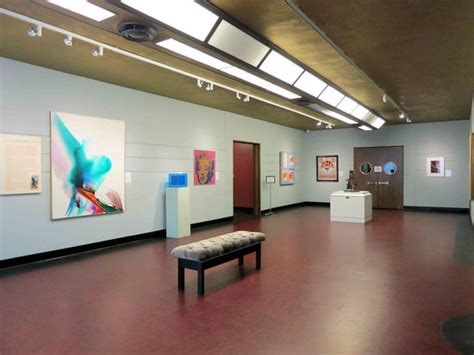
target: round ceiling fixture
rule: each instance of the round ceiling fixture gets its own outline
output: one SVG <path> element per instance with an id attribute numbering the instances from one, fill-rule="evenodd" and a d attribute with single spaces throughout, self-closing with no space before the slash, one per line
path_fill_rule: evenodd
<path id="1" fill-rule="evenodd" d="M 118 25 L 118 31 L 122 36 L 124 38 L 131 41 L 136 42 L 144 42 L 152 40 L 157 35 L 157 30 L 153 27 L 149 25 L 141 23 L 135 22 L 123 22 Z"/>

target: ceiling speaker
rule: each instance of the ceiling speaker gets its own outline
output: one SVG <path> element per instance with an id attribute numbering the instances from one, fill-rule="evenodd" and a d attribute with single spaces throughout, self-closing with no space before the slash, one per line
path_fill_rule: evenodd
<path id="1" fill-rule="evenodd" d="M 153 27 L 149 25 L 141 23 L 135 22 L 123 22 L 118 25 L 118 31 L 122 36 L 124 38 L 131 41 L 136 42 L 144 42 L 152 40 L 157 35 L 157 30 Z"/>

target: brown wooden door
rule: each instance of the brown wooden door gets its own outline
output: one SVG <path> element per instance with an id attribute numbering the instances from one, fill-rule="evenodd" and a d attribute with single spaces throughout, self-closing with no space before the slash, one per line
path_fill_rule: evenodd
<path id="1" fill-rule="evenodd" d="M 357 189 L 371 192 L 373 199 L 373 207 L 385 209 L 403 209 L 403 147 L 399 146 L 393 147 L 384 147 L 354 148 L 354 171 L 357 184 Z"/>

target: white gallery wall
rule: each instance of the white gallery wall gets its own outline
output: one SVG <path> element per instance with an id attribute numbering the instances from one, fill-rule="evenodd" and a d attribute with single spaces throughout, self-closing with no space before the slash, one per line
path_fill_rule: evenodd
<path id="1" fill-rule="evenodd" d="M 261 175 L 278 175 L 280 151 L 295 151 L 297 160 L 296 173 L 296 184 L 291 186 L 273 185 L 273 207 L 304 202 L 303 171 L 304 132 L 231 113 L 137 91 L 7 59 L 0 59 L 0 72 L 1 78 L 0 97 L 1 103 L 0 132 L 21 134 L 40 135 L 42 140 L 42 167 L 43 189 L 42 194 L 0 196 L 0 260 L 165 229 L 164 195 L 168 172 L 184 171 L 189 173 L 191 192 L 191 222 L 195 223 L 233 216 L 232 151 L 233 140 L 261 143 Z M 126 121 L 125 171 L 131 173 L 131 183 L 126 184 L 126 212 L 118 214 L 51 221 L 50 200 L 50 126 L 49 111 L 54 111 Z M 193 149 L 216 150 L 218 179 L 215 185 L 192 186 Z M 269 208 L 268 187 L 262 183 L 262 209 Z"/>
<path id="2" fill-rule="evenodd" d="M 345 188 L 349 170 L 353 170 L 353 147 L 404 146 L 404 206 L 431 207 L 468 208 L 469 204 L 468 170 L 467 166 L 468 156 L 468 142 L 467 138 L 470 127 L 469 120 L 456 121 L 420 124 L 407 124 L 383 127 L 382 130 L 365 132 L 358 129 L 344 129 L 328 131 L 313 132 L 305 135 L 305 196 L 307 201 L 318 202 L 329 202 L 331 192 Z M 315 156 L 320 155 L 334 155 L 339 155 L 339 169 L 343 174 L 338 183 L 316 182 L 316 165 Z M 452 177 L 426 177 L 426 157 L 445 157 L 445 169 L 452 171 Z"/>

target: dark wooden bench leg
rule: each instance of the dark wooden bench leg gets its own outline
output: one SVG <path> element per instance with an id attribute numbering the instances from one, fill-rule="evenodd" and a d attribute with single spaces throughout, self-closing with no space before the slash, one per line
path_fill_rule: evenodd
<path id="1" fill-rule="evenodd" d="M 243 256 L 239 256 L 239 266 L 242 266 L 244 263 L 244 257 Z"/>
<path id="2" fill-rule="evenodd" d="M 184 290 L 185 288 L 185 269 L 183 265 L 182 260 L 179 259 L 178 262 L 178 290 Z"/>
<path id="3" fill-rule="evenodd" d="M 261 267 L 261 243 L 259 243 L 256 250 L 256 269 L 260 269 Z"/>
<path id="4" fill-rule="evenodd" d="M 204 269 L 200 268 L 198 271 L 198 295 L 203 296 L 204 294 L 204 289 L 205 285 L 204 278 Z"/>

